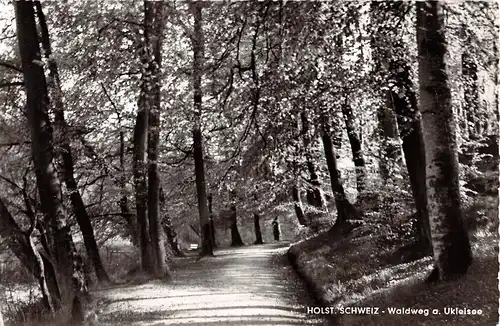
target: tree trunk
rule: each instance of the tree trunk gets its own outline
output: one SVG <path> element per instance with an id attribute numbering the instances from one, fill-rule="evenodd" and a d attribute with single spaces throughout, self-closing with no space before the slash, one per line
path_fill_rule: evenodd
<path id="1" fill-rule="evenodd" d="M 166 236 L 169 245 L 174 255 L 178 257 L 183 257 L 184 255 L 180 249 L 177 240 L 177 235 L 174 229 L 169 215 L 165 214 L 162 221 L 163 230 Z M 166 202 L 165 195 L 161 186 L 159 191 L 160 197 L 159 196 L 161 206 L 165 208 Z"/>
<path id="2" fill-rule="evenodd" d="M 355 127 L 355 122 L 353 113 L 347 95 L 345 97 L 345 102 L 342 107 L 342 111 L 351 148 L 351 150 L 356 171 L 356 183 L 358 195 L 362 194 L 365 189 L 366 184 L 366 180 L 365 163 L 362 150 L 362 146 L 360 138 L 356 132 Z"/>
<path id="3" fill-rule="evenodd" d="M 256 213 L 254 213 L 254 227 L 256 239 L 257 240 L 253 243 L 256 244 L 263 244 L 262 234 L 260 224 L 260 216 Z"/>
<path id="4" fill-rule="evenodd" d="M 123 127 L 121 124 L 121 117 L 119 117 L 120 126 L 119 139 L 120 143 L 119 152 L 120 172 L 120 176 L 118 180 L 118 185 L 120 189 L 120 193 L 119 206 L 122 217 L 127 223 L 128 230 L 131 241 L 135 246 L 139 247 L 139 241 L 137 231 L 137 221 L 134 217 L 130 210 L 128 202 L 128 194 L 126 188 L 127 180 L 126 176 L 125 159 L 125 132 Z"/>
<path id="5" fill-rule="evenodd" d="M 78 190 L 77 182 L 74 177 L 74 166 L 70 138 L 69 129 L 64 116 L 64 104 L 62 98 L 62 93 L 59 74 L 57 64 L 52 56 L 52 52 L 49 34 L 45 16 L 42 10 L 40 2 L 35 2 L 41 33 L 41 42 L 45 56 L 48 62 L 48 80 L 47 84 L 49 91 L 50 99 L 50 103 L 54 113 L 54 120 L 55 132 L 57 136 L 60 149 L 58 153 L 62 161 L 62 173 L 66 187 L 70 195 L 70 199 L 77 222 L 82 233 L 85 247 L 89 258 L 94 268 L 98 282 L 109 283 L 110 279 L 103 265 L 95 238 L 93 228 L 83 200 Z"/>
<path id="6" fill-rule="evenodd" d="M 443 9 L 443 3 L 435 1 L 417 2 L 417 34 L 419 61 L 420 104 L 421 105 L 423 137 L 425 141 L 427 194 L 432 240 L 437 271 L 441 280 L 447 279 L 453 276 L 466 273 L 472 259 L 471 248 L 468 236 L 463 224 L 460 196 L 458 162 L 456 147 L 455 123 L 452 109 L 451 96 L 444 57 L 447 50 Z"/>
<path id="7" fill-rule="evenodd" d="M 213 208 L 212 204 L 213 202 L 213 198 L 212 194 L 209 194 L 208 197 L 208 205 L 210 224 L 210 229 L 211 235 L 212 247 L 214 248 L 218 247 L 216 245 L 215 228 L 214 221 Z"/>
<path id="8" fill-rule="evenodd" d="M 387 100 L 386 98 L 385 104 L 378 108 L 377 114 L 379 125 L 379 133 L 381 140 L 379 146 L 380 146 L 379 155 L 379 172 L 383 182 L 387 182 L 390 178 L 392 174 L 392 168 L 398 161 L 401 154 L 400 152 L 398 135 L 396 123 L 396 118 L 392 109 L 390 95 L 386 93 Z"/>
<path id="9" fill-rule="evenodd" d="M 52 128 L 49 118 L 48 109 L 49 104 L 47 86 L 41 61 L 39 43 L 33 6 L 33 2 L 17 1 L 14 2 L 16 17 L 17 35 L 27 98 L 26 110 L 31 134 L 31 145 L 36 177 L 36 181 L 39 194 L 41 210 L 51 231 L 51 248 L 57 263 L 58 279 L 63 305 L 72 304 L 84 290 L 83 274 L 81 268 L 76 259 L 77 255 L 75 246 L 72 239 L 66 213 L 62 204 L 60 183 L 55 169 Z"/>
<path id="10" fill-rule="evenodd" d="M 403 57 L 407 55 L 406 50 L 393 44 L 399 44 L 400 40 L 396 39 L 388 39 L 386 35 L 392 35 L 383 27 L 376 36 L 377 42 L 372 43 L 376 48 L 374 52 L 375 60 L 380 67 L 388 67 L 387 71 L 378 71 L 381 75 L 382 80 L 387 80 L 386 98 L 388 99 L 388 105 L 395 113 L 404 156 L 416 209 L 416 237 L 423 254 L 432 255 L 432 250 L 427 203 L 425 177 L 425 154 L 420 119 L 418 112 L 417 99 L 410 74 L 411 68 L 408 63 Z M 379 17 L 383 17 L 382 12 L 390 13 L 395 17 L 399 17 L 400 13 L 406 9 L 401 7 L 412 5 L 402 2 L 385 3 L 373 1 L 371 5 L 372 15 L 375 24 L 382 23 L 375 20 Z M 391 55 L 384 51 L 390 43 L 392 49 L 397 49 L 403 52 Z"/>
<path id="11" fill-rule="evenodd" d="M 26 234 L 19 227 L 3 202 L 0 197 L 0 236 L 5 239 L 8 246 L 19 260 L 33 275 L 37 280 L 41 291 L 43 303 L 46 309 L 52 312 L 59 309 L 61 305 L 59 289 L 58 290 L 55 272 L 53 268 L 45 268 L 45 263 L 34 243 L 31 236 L 33 229 Z M 52 275 L 48 274 L 52 271 Z"/>
<path id="12" fill-rule="evenodd" d="M 163 25 L 164 21 L 163 16 L 163 2 L 157 2 L 145 1 L 144 4 L 146 13 L 146 17 L 152 16 L 152 26 L 146 24 L 145 28 L 151 28 L 151 37 L 150 39 L 153 57 L 151 59 L 151 81 L 150 94 L 147 95 L 150 106 L 149 116 L 148 145 L 148 212 L 149 232 L 151 241 L 152 257 L 156 277 L 165 277 L 170 278 L 169 272 L 166 262 L 166 256 L 165 247 L 163 241 L 163 232 L 160 220 L 160 184 L 158 168 L 158 150 L 160 134 L 161 89 L 161 53 Z"/>
<path id="13" fill-rule="evenodd" d="M 316 171 L 316 167 L 312 156 L 311 141 L 311 130 L 309 121 L 305 112 L 303 110 L 300 114 L 302 125 L 302 136 L 306 160 L 307 169 L 309 173 L 310 177 L 309 181 L 310 185 L 307 190 L 307 195 L 306 197 L 308 204 L 314 207 L 321 208 L 325 205 L 324 204 L 321 192 L 319 178 Z"/>
<path id="14" fill-rule="evenodd" d="M 464 100 L 468 134 L 471 136 L 479 137 L 482 133 L 482 127 L 480 113 L 478 81 L 478 68 L 476 63 L 470 52 L 470 37 L 468 37 L 469 32 L 465 26 L 462 26 L 462 31 L 465 39 L 463 43 L 465 46 L 462 53 L 462 78 L 464 90 Z"/>
<path id="15" fill-rule="evenodd" d="M 308 224 L 306 217 L 303 210 L 302 205 L 300 198 L 300 192 L 297 186 L 293 186 L 292 189 L 292 199 L 294 203 L 294 207 L 296 215 L 300 225 L 305 226 L 309 225 Z"/>
<path id="16" fill-rule="evenodd" d="M 147 212 L 147 197 L 148 195 L 146 175 L 147 166 L 146 159 L 147 141 L 149 121 L 149 111 L 150 103 L 149 94 L 151 86 L 151 63 L 149 59 L 151 52 L 149 48 L 150 29 L 153 19 L 152 13 L 146 9 L 144 12 L 144 41 L 141 58 L 141 81 L 137 115 L 134 129 L 133 144 L 133 172 L 135 188 L 136 217 L 137 221 L 141 260 L 141 267 L 143 271 L 149 274 L 154 274 L 154 259 L 152 255 L 151 242 L 149 235 L 149 224 Z"/>
<path id="17" fill-rule="evenodd" d="M 322 140 L 330 178 L 332 191 L 335 199 L 337 214 L 336 226 L 343 227 L 346 223 L 349 220 L 357 218 L 357 213 L 354 207 L 347 199 L 340 177 L 338 170 L 336 158 L 331 137 L 329 131 L 328 123 L 325 120 L 323 128 Z"/>
<path id="18" fill-rule="evenodd" d="M 236 209 L 235 205 L 231 205 L 231 228 L 230 226 L 231 233 L 231 246 L 243 246 L 244 244 L 240 235 L 237 224 L 237 216 Z"/>
<path id="19" fill-rule="evenodd" d="M 197 2 L 191 5 L 194 18 L 194 30 L 192 40 L 194 57 L 193 64 L 193 78 L 194 100 L 195 123 L 193 130 L 193 140 L 194 146 L 193 150 L 194 156 L 196 184 L 200 219 L 201 239 L 201 250 L 200 255 L 213 255 L 213 250 L 211 238 L 209 215 L 208 211 L 204 168 L 203 149 L 203 140 L 201 128 L 202 98 L 202 85 L 204 46 L 202 19 L 202 3 Z"/>

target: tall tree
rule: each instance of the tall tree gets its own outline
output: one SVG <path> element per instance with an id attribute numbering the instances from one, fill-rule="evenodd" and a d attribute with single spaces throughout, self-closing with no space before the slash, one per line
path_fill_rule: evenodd
<path id="1" fill-rule="evenodd" d="M 89 258 L 94 268 L 96 276 L 99 282 L 109 283 L 110 279 L 103 265 L 95 237 L 93 228 L 86 208 L 78 188 L 77 182 L 74 176 L 74 163 L 71 144 L 71 138 L 70 129 L 65 119 L 64 106 L 59 72 L 57 64 L 52 54 L 51 43 L 46 19 L 40 1 L 35 1 L 35 5 L 41 32 L 41 42 L 45 57 L 48 62 L 48 79 L 47 84 L 49 92 L 51 107 L 54 113 L 54 124 L 56 137 L 59 147 L 58 153 L 62 162 L 62 175 L 67 188 L 72 206 L 77 222 L 82 233 L 85 247 Z"/>
<path id="2" fill-rule="evenodd" d="M 213 255 L 213 248 L 211 238 L 209 215 L 207 200 L 203 153 L 203 139 L 201 122 L 202 108 L 202 85 L 203 67 L 204 45 L 203 29 L 202 20 L 202 9 L 203 3 L 199 2 L 195 2 L 191 7 L 194 19 L 194 29 L 192 39 L 193 55 L 194 53 L 193 64 L 193 70 L 192 74 L 193 80 L 193 87 L 194 99 L 193 97 L 194 109 L 193 142 L 194 144 L 193 149 L 195 168 L 196 185 L 200 220 L 201 236 L 201 250 L 200 255 Z"/>
<path id="3" fill-rule="evenodd" d="M 393 28 L 386 25 L 381 19 L 387 19 L 387 13 L 394 19 L 398 18 L 406 12 L 407 6 L 412 4 L 401 2 L 375 2 L 371 3 L 372 26 L 377 28 L 373 34 L 376 41 L 371 44 L 378 48 L 374 53 L 374 61 L 379 63 L 379 67 L 386 67 L 376 72 L 381 80 L 385 81 L 384 89 L 387 107 L 394 111 L 398 126 L 399 136 L 402 141 L 402 147 L 416 209 L 416 226 L 417 239 L 424 254 L 432 254 L 432 247 L 430 235 L 425 178 L 425 154 L 421 126 L 421 121 L 418 112 L 417 97 L 411 77 L 411 68 L 407 58 L 407 49 L 403 45 L 403 40 Z"/>
<path id="4" fill-rule="evenodd" d="M 63 306 L 71 305 L 79 307 L 81 312 L 80 294 L 85 290 L 81 265 L 77 261 L 77 255 L 75 246 L 73 242 L 66 212 L 62 203 L 60 182 L 57 175 L 54 162 L 53 134 L 51 122 L 49 118 L 49 101 L 46 81 L 40 54 L 39 40 L 36 25 L 33 3 L 25 1 L 14 1 L 16 20 L 18 45 L 21 59 L 27 98 L 26 109 L 31 136 L 31 147 L 35 170 L 36 182 L 40 200 L 40 207 L 49 228 L 50 244 L 51 253 L 57 262 L 58 280 Z"/>
<path id="5" fill-rule="evenodd" d="M 160 184 L 158 168 L 158 150 L 160 134 L 161 91 L 161 64 L 164 17 L 164 5 L 162 1 L 145 1 L 145 8 L 146 16 L 152 16 L 152 27 L 146 26 L 146 28 L 151 28 L 150 43 L 151 53 L 149 57 L 151 70 L 151 83 L 147 97 L 150 104 L 149 116 L 148 145 L 148 213 L 149 231 L 154 264 L 155 275 L 158 277 L 170 277 L 166 263 L 166 256 L 165 247 L 163 241 L 163 233 L 160 216 Z"/>
<path id="6" fill-rule="evenodd" d="M 151 242 L 149 231 L 149 222 L 147 212 L 147 201 L 148 197 L 147 182 L 147 167 L 146 158 L 148 136 L 149 122 L 151 80 L 152 76 L 151 69 L 151 62 L 150 58 L 151 54 L 150 44 L 151 31 L 154 19 L 152 11 L 148 10 L 147 1 L 144 1 L 144 20 L 143 24 L 144 32 L 144 39 L 141 50 L 140 66 L 141 78 L 137 113 L 133 138 L 133 170 L 135 190 L 136 217 L 137 221 L 141 258 L 141 267 L 143 271 L 149 274 L 154 274 L 154 260 L 152 255 Z"/>
<path id="7" fill-rule="evenodd" d="M 425 145 L 427 194 L 433 248 L 436 267 L 432 277 L 437 275 L 443 280 L 453 276 L 466 273 L 472 260 L 471 248 L 467 232 L 463 222 L 460 195 L 456 136 L 450 89 L 444 57 L 447 51 L 447 44 L 445 36 L 444 10 L 442 2 L 438 1 L 417 2 L 417 31 L 419 74 L 420 106 L 422 117 L 423 136 Z"/>

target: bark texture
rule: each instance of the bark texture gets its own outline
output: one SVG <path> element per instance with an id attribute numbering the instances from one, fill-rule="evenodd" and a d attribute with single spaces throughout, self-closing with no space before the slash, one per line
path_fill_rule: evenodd
<path id="1" fill-rule="evenodd" d="M 417 2 L 417 35 L 419 62 L 420 102 L 422 117 L 423 136 L 425 141 L 427 194 L 433 247 L 436 266 L 440 279 L 444 280 L 453 276 L 466 273 L 472 259 L 471 249 L 469 239 L 463 224 L 460 196 L 458 173 L 458 161 L 454 119 L 452 107 L 450 90 L 444 57 L 447 50 L 443 9 L 443 3 L 435 1 Z"/>

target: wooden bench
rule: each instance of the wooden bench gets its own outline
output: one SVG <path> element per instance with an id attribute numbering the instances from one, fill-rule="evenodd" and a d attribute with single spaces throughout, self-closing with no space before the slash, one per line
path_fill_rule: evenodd
<path id="1" fill-rule="evenodd" d="M 189 250 L 197 250 L 198 248 L 198 244 L 190 244 Z"/>

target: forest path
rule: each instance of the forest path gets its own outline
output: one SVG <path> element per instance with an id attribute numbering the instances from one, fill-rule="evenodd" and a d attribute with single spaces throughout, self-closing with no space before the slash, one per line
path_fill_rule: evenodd
<path id="1" fill-rule="evenodd" d="M 196 257 L 176 259 L 172 268 L 173 282 L 169 284 L 157 281 L 139 285 L 128 285 L 95 292 L 99 306 L 99 325 L 277 325 L 329 325 L 328 321 L 306 313 L 306 306 L 313 307 L 315 303 L 295 274 L 285 255 L 290 243 L 275 243 L 217 250 L 214 257 L 206 257 L 196 262 Z"/>

